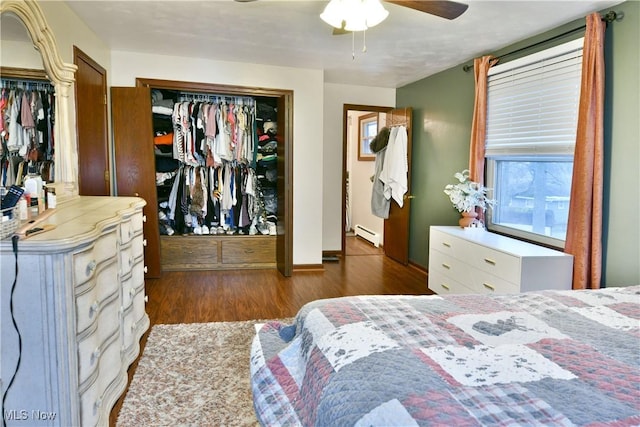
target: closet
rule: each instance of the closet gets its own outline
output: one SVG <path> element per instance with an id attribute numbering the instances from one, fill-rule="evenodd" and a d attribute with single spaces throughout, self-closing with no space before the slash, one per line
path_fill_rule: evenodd
<path id="1" fill-rule="evenodd" d="M 29 169 L 39 174 L 45 182 L 53 182 L 54 178 L 53 160 L 54 156 L 55 94 L 54 87 L 48 79 L 44 71 L 38 70 L 4 67 L 0 69 L 0 155 L 1 161 L 0 186 L 9 187 L 14 184 L 22 186 Z"/>
<path id="2" fill-rule="evenodd" d="M 147 201 L 145 231 L 147 237 L 146 258 L 149 269 L 146 277 L 158 277 L 161 271 L 176 271 L 254 268 L 277 268 L 285 275 L 290 275 L 292 267 L 291 151 L 292 127 L 291 112 L 293 95 L 291 91 L 146 79 L 137 79 L 137 88 L 111 88 L 116 184 L 118 195 L 138 195 Z"/>

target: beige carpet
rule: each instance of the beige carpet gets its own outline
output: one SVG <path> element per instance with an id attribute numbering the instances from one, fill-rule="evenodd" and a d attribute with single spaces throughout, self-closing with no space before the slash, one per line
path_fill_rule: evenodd
<path id="1" fill-rule="evenodd" d="M 254 426 L 258 425 L 253 409 L 249 375 L 249 362 L 251 342 L 255 333 L 254 325 L 265 321 L 255 321 L 165 325 L 155 325 L 151 331 L 118 417 L 117 426 Z M 292 319 L 283 319 L 288 323 Z"/>

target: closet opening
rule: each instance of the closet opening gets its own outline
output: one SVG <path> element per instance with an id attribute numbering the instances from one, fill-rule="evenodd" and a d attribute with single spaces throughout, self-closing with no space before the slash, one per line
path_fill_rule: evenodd
<path id="1" fill-rule="evenodd" d="M 148 213 L 156 218 L 156 230 L 149 224 L 149 232 L 157 235 L 161 271 L 260 268 L 277 268 L 285 275 L 292 275 L 292 212 L 291 187 L 292 165 L 292 91 L 145 79 L 138 78 L 137 88 L 145 90 L 149 100 L 147 116 L 151 118 L 152 157 L 155 191 L 147 190 Z M 153 205 L 156 212 L 150 212 Z"/>

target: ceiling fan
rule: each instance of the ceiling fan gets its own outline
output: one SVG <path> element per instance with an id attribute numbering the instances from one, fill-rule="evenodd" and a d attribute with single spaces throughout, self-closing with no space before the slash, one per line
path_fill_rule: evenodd
<path id="1" fill-rule="evenodd" d="M 467 9 L 468 5 L 454 1 L 444 0 L 381 0 L 383 1 L 397 5 L 451 20 L 455 19 L 464 13 Z M 333 34 L 335 35 L 346 34 L 350 32 L 344 28 L 344 22 L 341 28 L 333 28 Z M 238 2 L 251 2 L 256 0 L 234 0 Z"/>
<path id="2" fill-rule="evenodd" d="M 455 19 L 461 15 L 467 10 L 468 6 L 467 4 L 446 0 L 382 0 L 382 1 L 433 15 L 450 20 Z M 346 23 L 342 22 L 342 28 L 333 27 L 333 35 L 338 35 L 347 34 L 352 32 L 344 28 Z M 246 0 L 238 0 L 241 1 L 248 1 Z"/>

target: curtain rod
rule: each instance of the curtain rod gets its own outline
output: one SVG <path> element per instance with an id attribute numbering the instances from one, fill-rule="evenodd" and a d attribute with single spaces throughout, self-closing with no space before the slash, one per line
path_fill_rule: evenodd
<path id="1" fill-rule="evenodd" d="M 582 25 L 582 26 L 575 28 L 554 36 L 527 46 L 506 53 L 502 55 L 495 57 L 498 59 L 515 54 L 520 52 L 564 37 L 571 34 L 585 29 L 587 25 Z M 605 21 L 607 25 L 615 20 L 615 21 L 619 21 L 623 19 L 625 13 L 621 12 L 610 11 L 601 18 L 604 23 Z M 469 65 L 463 65 L 463 71 L 467 72 L 473 69 L 473 64 Z"/>

